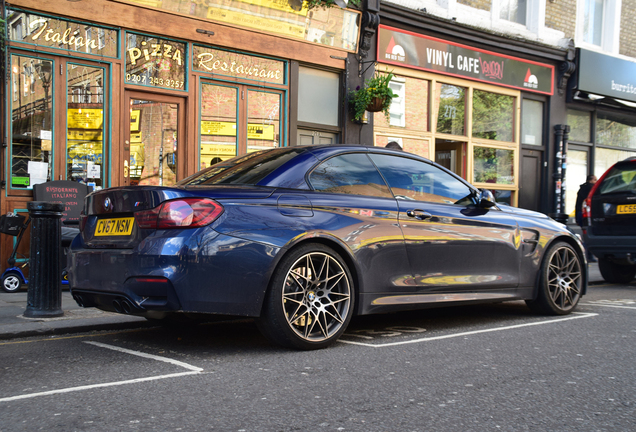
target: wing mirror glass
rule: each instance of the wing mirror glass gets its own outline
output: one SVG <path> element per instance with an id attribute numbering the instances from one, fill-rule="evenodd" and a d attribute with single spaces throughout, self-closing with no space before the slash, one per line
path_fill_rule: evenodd
<path id="1" fill-rule="evenodd" d="M 497 204 L 494 196 L 492 192 L 488 190 L 480 189 L 478 195 L 478 206 L 482 208 L 489 208 L 495 206 Z"/>

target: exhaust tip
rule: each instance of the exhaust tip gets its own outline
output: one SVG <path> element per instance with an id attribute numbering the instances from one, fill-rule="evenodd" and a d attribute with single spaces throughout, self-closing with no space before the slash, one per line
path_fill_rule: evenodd
<path id="1" fill-rule="evenodd" d="M 117 313 L 124 313 L 122 306 L 122 303 L 118 300 L 113 300 L 113 302 L 112 303 L 114 308 Z"/>
<path id="2" fill-rule="evenodd" d="M 82 297 L 78 295 L 74 295 L 73 298 L 80 307 L 84 307 L 84 302 Z"/>
<path id="3" fill-rule="evenodd" d="M 123 310 L 124 313 L 129 314 L 132 312 L 132 306 L 129 301 L 124 299 L 124 300 L 121 301 L 121 306 Z"/>

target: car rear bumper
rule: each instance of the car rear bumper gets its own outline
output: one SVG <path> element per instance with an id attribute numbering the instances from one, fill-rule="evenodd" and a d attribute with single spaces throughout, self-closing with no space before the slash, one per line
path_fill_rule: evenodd
<path id="1" fill-rule="evenodd" d="M 596 236 L 588 233 L 585 237 L 585 241 L 587 249 L 598 258 L 604 259 L 625 260 L 636 258 L 636 236 Z"/>
<path id="2" fill-rule="evenodd" d="M 182 312 L 205 313 L 258 317 L 270 275 L 279 249 L 230 236 L 215 233 L 207 236 L 174 236 L 147 238 L 135 249 L 87 249 L 79 236 L 72 244 L 69 253 L 68 269 L 71 291 L 77 302 L 86 307 L 96 307 L 103 310 L 151 317 L 158 312 Z"/>

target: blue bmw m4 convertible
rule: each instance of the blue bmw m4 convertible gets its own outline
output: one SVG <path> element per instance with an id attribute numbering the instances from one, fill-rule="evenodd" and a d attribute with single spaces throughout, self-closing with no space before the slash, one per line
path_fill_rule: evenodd
<path id="1" fill-rule="evenodd" d="M 496 203 L 490 191 L 476 189 L 460 177 L 424 158 L 397 150 L 351 145 L 288 147 L 252 153 L 216 164 L 170 187 L 139 186 L 104 189 L 87 195 L 80 226 L 81 232 L 70 245 L 68 273 L 73 298 L 82 306 L 164 320 L 178 315 L 205 314 L 254 317 L 262 333 L 277 344 L 298 349 L 317 349 L 333 344 L 344 331 L 353 316 L 448 305 L 524 300 L 532 310 L 545 314 L 567 314 L 575 309 L 587 286 L 587 267 L 581 242 L 562 225 L 541 214 Z"/>

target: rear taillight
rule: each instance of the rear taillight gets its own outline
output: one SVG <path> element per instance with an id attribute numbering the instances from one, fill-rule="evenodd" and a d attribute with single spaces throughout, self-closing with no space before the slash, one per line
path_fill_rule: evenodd
<path id="1" fill-rule="evenodd" d="M 134 214 L 137 225 L 142 229 L 160 229 L 183 228 L 192 228 L 204 226 L 209 224 L 218 218 L 223 213 L 223 207 L 213 200 L 205 198 L 184 198 L 164 202 L 163 204 L 153 209 L 144 211 L 139 211 Z"/>
<path id="2" fill-rule="evenodd" d="M 87 222 L 88 217 L 82 212 L 79 217 L 79 228 L 80 232 L 83 232 Z"/>
<path id="3" fill-rule="evenodd" d="M 591 225 L 591 199 L 589 195 L 588 194 L 588 198 L 585 199 L 582 204 L 582 218 L 585 223 L 586 227 L 587 226 Z"/>

